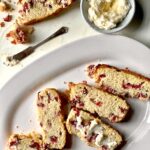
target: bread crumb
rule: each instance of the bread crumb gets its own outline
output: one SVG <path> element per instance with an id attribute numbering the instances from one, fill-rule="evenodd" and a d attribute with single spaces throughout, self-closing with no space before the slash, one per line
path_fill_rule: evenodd
<path id="1" fill-rule="evenodd" d="M 0 22 L 0 27 L 5 27 L 5 23 L 4 22 Z"/>
<path id="2" fill-rule="evenodd" d="M 14 44 L 24 44 L 30 42 L 30 40 L 29 35 L 33 33 L 34 29 L 32 26 L 18 25 L 20 24 L 16 23 L 12 26 L 12 28 L 6 35 L 7 38 L 10 39 L 11 43 Z"/>
<path id="3" fill-rule="evenodd" d="M 2 12 L 7 11 L 12 9 L 10 5 L 11 4 L 9 4 L 6 2 L 0 2 L 0 12 Z"/>

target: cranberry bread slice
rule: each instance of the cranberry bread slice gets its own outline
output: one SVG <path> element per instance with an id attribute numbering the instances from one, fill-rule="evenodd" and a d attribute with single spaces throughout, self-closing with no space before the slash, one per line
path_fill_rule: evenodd
<path id="1" fill-rule="evenodd" d="M 7 150 L 44 150 L 42 144 L 42 136 L 34 132 L 27 134 L 14 134 L 10 136 L 7 146 Z"/>
<path id="2" fill-rule="evenodd" d="M 111 66 L 103 64 L 100 64 L 96 66 L 94 65 L 90 65 L 87 70 L 89 77 L 93 78 L 98 85 L 103 89 L 108 92 L 111 93 L 126 97 L 138 98 L 141 100 L 148 100 L 150 97 L 150 78 L 145 77 L 132 71 L 126 69 L 121 69 Z"/>
<path id="3" fill-rule="evenodd" d="M 72 106 L 72 107 L 76 107 L 83 110 L 88 111 L 93 114 L 96 113 L 101 117 L 103 117 L 108 119 L 112 122 L 119 122 L 123 120 L 127 114 L 129 107 L 126 101 L 120 97 L 113 95 L 101 90 L 83 83 L 76 84 L 72 83 L 70 83 L 69 86 L 69 100 Z"/>
<path id="4" fill-rule="evenodd" d="M 65 146 L 66 140 L 66 132 L 64 124 L 64 118 L 62 112 L 62 102 L 60 97 L 58 93 L 55 89 L 50 89 L 46 88 L 48 89 L 43 90 L 38 93 L 37 103 L 37 107 L 38 119 L 40 123 L 40 125 L 43 131 L 43 140 L 45 147 L 45 149 L 61 149 Z"/>
<path id="5" fill-rule="evenodd" d="M 20 15 L 17 20 L 21 24 L 29 24 L 33 23 L 38 22 L 45 19 L 46 18 L 60 12 L 60 11 L 64 9 L 70 5 L 72 4 L 73 0 L 20 0 L 20 7 L 21 7 L 19 11 L 20 13 Z"/>
<path id="6" fill-rule="evenodd" d="M 90 146 L 103 150 L 113 150 L 121 144 L 123 140 L 122 141 L 122 136 L 114 129 L 102 122 L 101 120 L 94 117 L 88 113 L 83 111 L 76 108 L 72 108 L 70 112 L 66 122 L 66 126 L 69 133 L 72 134 L 77 135 L 79 138 Z"/>

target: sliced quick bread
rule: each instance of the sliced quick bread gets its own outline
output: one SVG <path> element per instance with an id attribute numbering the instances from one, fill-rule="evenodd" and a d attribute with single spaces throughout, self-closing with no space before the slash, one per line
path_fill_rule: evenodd
<path id="1" fill-rule="evenodd" d="M 150 99 L 150 78 L 145 77 L 141 75 L 127 69 L 121 69 L 111 66 L 103 64 L 96 65 L 98 66 L 92 65 L 88 66 L 87 70 L 88 74 L 88 76 L 92 78 L 97 83 L 99 87 L 108 92 L 114 94 L 119 95 L 124 97 L 128 97 L 137 98 L 141 100 L 146 100 Z"/>
<path id="2" fill-rule="evenodd" d="M 66 132 L 64 124 L 64 118 L 62 112 L 62 102 L 60 97 L 58 93 L 55 89 L 50 89 L 46 88 L 48 89 L 43 90 L 38 93 L 37 100 L 37 107 L 38 119 L 43 132 L 43 136 L 44 148 L 47 149 L 61 149 L 65 146 L 66 140 Z"/>
<path id="3" fill-rule="evenodd" d="M 96 88 L 83 83 L 73 84 L 75 83 L 69 83 L 69 100 L 72 106 L 72 107 L 76 107 L 84 110 L 94 114 L 95 113 L 102 117 L 109 119 L 112 122 L 118 122 L 122 121 L 125 117 L 129 109 L 129 107 L 126 101 L 123 99 L 117 96 L 110 94 L 109 93 Z"/>
<path id="4" fill-rule="evenodd" d="M 10 136 L 7 146 L 7 150 L 45 150 L 43 149 L 42 136 L 34 132 L 31 133 L 27 134 L 14 134 Z"/>
<path id="5" fill-rule="evenodd" d="M 101 120 L 94 117 L 90 114 L 81 110 L 80 110 L 76 108 L 72 108 L 70 112 L 66 122 L 66 126 L 69 133 L 78 136 L 79 138 L 90 146 L 97 148 L 100 150 L 113 150 L 121 144 L 123 140 L 122 141 L 122 136 L 114 129 L 102 122 Z"/>
<path id="6" fill-rule="evenodd" d="M 20 15 L 17 20 L 18 20 L 19 24 L 29 24 L 37 22 L 42 20 L 59 12 L 67 7 L 72 4 L 73 0 L 18 0 L 21 2 L 19 3 L 20 11 L 19 9 Z"/>

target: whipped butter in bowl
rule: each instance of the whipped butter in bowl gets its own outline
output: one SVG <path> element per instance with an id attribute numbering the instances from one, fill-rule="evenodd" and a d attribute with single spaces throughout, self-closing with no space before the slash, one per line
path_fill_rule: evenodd
<path id="1" fill-rule="evenodd" d="M 85 19 L 87 23 L 95 29 L 101 32 L 106 33 L 111 33 L 119 31 L 124 28 L 129 24 L 133 17 L 135 10 L 135 1 L 133 0 L 82 0 L 81 3 L 81 10 L 82 14 Z"/>

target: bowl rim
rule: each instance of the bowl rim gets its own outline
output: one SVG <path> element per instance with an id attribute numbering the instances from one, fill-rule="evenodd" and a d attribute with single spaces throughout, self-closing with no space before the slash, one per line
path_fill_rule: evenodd
<path id="1" fill-rule="evenodd" d="M 88 19 L 87 15 L 85 15 L 83 8 L 84 10 L 84 1 L 89 1 L 87 0 L 81 0 L 80 3 L 80 9 L 82 17 L 88 25 L 96 31 L 100 33 L 108 34 L 112 34 L 118 32 L 122 30 L 129 25 L 133 18 L 135 13 L 136 7 L 135 0 L 127 0 L 129 1 L 132 8 L 131 8 L 125 18 L 120 22 L 124 22 L 124 19 L 128 16 L 130 11 L 132 10 L 132 14 L 131 12 L 129 19 L 122 25 L 121 26 L 110 29 L 109 30 L 101 29 L 98 27 L 92 22 Z"/>

